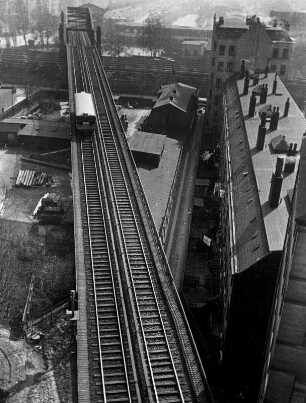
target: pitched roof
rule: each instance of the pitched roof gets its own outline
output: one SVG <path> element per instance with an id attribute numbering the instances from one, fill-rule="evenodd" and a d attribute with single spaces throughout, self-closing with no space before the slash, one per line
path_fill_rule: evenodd
<path id="1" fill-rule="evenodd" d="M 248 32 L 248 28 L 228 27 L 227 27 L 222 26 L 217 28 L 217 37 L 220 39 L 239 39 L 247 30 Z"/>
<path id="2" fill-rule="evenodd" d="M 266 32 L 270 38 L 273 42 L 294 42 L 293 37 L 292 39 L 287 31 L 281 28 L 266 28 Z"/>
<path id="3" fill-rule="evenodd" d="M 237 260 L 237 271 L 242 272 L 251 266 L 259 259 L 263 258 L 269 251 L 267 239 L 259 197 L 257 184 L 252 162 L 246 130 L 237 87 L 234 79 L 227 84 L 226 97 L 227 111 L 226 109 L 228 123 L 230 164 L 232 184 L 232 190 L 234 221 L 236 239 L 234 240 L 235 246 L 235 252 Z"/>
<path id="4" fill-rule="evenodd" d="M 170 104 L 184 112 L 186 112 L 191 97 L 197 95 L 197 88 L 193 87 L 180 83 L 172 83 L 174 84 L 164 85 L 158 93 L 159 96 L 153 108 L 154 109 Z"/>

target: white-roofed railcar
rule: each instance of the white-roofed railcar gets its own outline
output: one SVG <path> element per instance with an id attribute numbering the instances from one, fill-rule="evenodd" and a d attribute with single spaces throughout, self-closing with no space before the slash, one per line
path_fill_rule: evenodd
<path id="1" fill-rule="evenodd" d="M 77 133 L 84 135 L 92 135 L 95 129 L 96 117 L 95 109 L 91 93 L 81 92 L 79 93 L 75 93 L 75 105 L 76 127 Z"/>

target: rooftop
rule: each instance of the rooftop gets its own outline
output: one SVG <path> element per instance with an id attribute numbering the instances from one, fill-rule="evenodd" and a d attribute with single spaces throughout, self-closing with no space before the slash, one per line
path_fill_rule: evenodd
<path id="1" fill-rule="evenodd" d="M 273 42 L 295 42 L 293 38 L 289 35 L 288 31 L 285 30 L 279 27 L 280 28 L 266 28 L 266 32 L 270 38 Z"/>
<path id="2" fill-rule="evenodd" d="M 268 74 L 267 78 L 261 75 L 259 84 L 268 84 L 268 92 L 267 103 L 260 105 L 257 101 L 254 117 L 249 118 L 248 113 L 252 86 L 250 86 L 248 95 L 243 96 L 244 79 L 237 80 L 237 83 L 247 136 L 248 143 L 244 147 L 249 147 L 252 165 L 258 190 L 259 198 L 264 224 L 269 251 L 277 251 L 282 250 L 286 231 L 287 224 L 291 208 L 287 193 L 294 188 L 296 178 L 299 159 L 299 154 L 297 155 L 294 172 L 290 173 L 285 172 L 281 190 L 280 203 L 277 208 L 270 207 L 269 200 L 268 202 L 272 175 L 275 171 L 277 157 L 286 154 L 273 153 L 270 146 L 270 142 L 279 135 L 284 136 L 289 143 L 297 144 L 297 150 L 300 150 L 301 143 L 306 124 L 304 117 L 280 79 L 277 79 L 277 88 L 275 96 L 272 93 L 273 82 L 275 78 L 275 74 Z M 280 117 L 277 130 L 271 131 L 269 128 L 269 123 L 266 124 L 267 130 L 264 149 L 261 151 L 256 150 L 256 145 L 258 129 L 261 120 L 258 112 L 264 107 L 271 104 L 274 107 L 279 107 Z M 283 117 L 285 103 L 289 97 L 290 103 L 289 113 L 287 117 Z"/>
<path id="3" fill-rule="evenodd" d="M 175 84 L 164 85 L 158 93 L 159 97 L 154 106 L 153 109 L 155 109 L 168 104 L 172 105 L 177 108 L 186 113 L 190 99 L 192 95 L 197 96 L 197 88 L 193 87 L 180 83 L 173 83 Z"/>
<path id="4" fill-rule="evenodd" d="M 300 393 L 305 400 L 306 369 L 304 364 L 306 350 L 303 342 L 305 333 L 306 323 L 306 295 L 305 291 L 306 269 L 305 263 L 306 253 L 305 247 L 306 237 L 305 227 L 306 225 L 306 205 L 305 201 L 306 195 L 306 137 L 303 137 L 299 170 L 296 186 L 295 202 L 293 210 L 293 217 L 299 225 L 297 225 L 295 234 L 296 238 L 293 255 L 288 264 L 287 270 L 291 270 L 282 311 L 282 316 L 273 357 L 271 361 L 272 367 L 270 371 L 269 384 L 267 391 L 267 397 L 274 397 L 275 401 L 280 401 L 287 395 L 289 402 L 291 396 Z M 303 394 L 299 387 L 303 384 Z"/>
<path id="5" fill-rule="evenodd" d="M 132 152 L 135 151 L 149 154 L 158 155 L 162 155 L 165 144 L 165 140 L 166 136 L 160 134 L 144 132 L 142 131 L 137 131 L 133 136 L 129 138 L 129 145 Z"/>

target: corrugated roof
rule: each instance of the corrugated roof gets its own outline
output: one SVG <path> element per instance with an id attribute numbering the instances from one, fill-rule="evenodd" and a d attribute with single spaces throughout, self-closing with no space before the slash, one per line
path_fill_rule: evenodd
<path id="1" fill-rule="evenodd" d="M 259 259 L 263 258 L 269 251 L 266 233 L 260 203 L 256 179 L 253 168 L 249 144 L 240 103 L 240 99 L 235 80 L 232 80 L 228 83 L 226 92 L 227 114 L 229 130 L 229 150 L 231 159 L 230 164 L 232 175 L 233 204 L 235 220 L 235 227 L 236 237 L 235 242 L 237 262 L 237 271 L 242 272 L 251 266 Z"/>
<path id="2" fill-rule="evenodd" d="M 158 93 L 159 97 L 155 104 L 153 108 L 154 109 L 170 104 L 184 112 L 186 112 L 191 96 L 197 96 L 197 88 L 193 87 L 180 83 L 174 83 L 167 85 L 163 86 L 161 90 Z"/>
<path id="3" fill-rule="evenodd" d="M 131 151 L 135 151 L 155 155 L 162 155 L 165 143 L 166 136 L 161 134 L 151 133 L 141 131 L 137 131 L 130 139 L 129 144 Z"/>

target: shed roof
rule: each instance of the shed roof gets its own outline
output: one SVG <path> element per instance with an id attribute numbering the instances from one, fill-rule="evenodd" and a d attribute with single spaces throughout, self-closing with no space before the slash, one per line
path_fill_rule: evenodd
<path id="1" fill-rule="evenodd" d="M 18 136 L 25 136 L 42 137 L 55 138 L 68 139 L 70 136 L 70 130 L 69 125 L 64 127 L 59 125 L 57 126 L 46 126 L 42 125 L 36 120 L 31 121 L 27 120 L 23 120 L 23 122 L 26 122 L 26 125 L 18 130 Z"/>
<path id="2" fill-rule="evenodd" d="M 175 107 L 184 112 L 186 112 L 190 101 L 191 97 L 197 95 L 197 88 L 189 86 L 182 83 L 172 83 L 174 84 L 164 85 L 158 93 L 159 97 L 153 107 L 153 109 L 159 108 L 165 105 L 171 105 Z"/>
<path id="3" fill-rule="evenodd" d="M 135 151 L 155 155 L 162 155 L 165 143 L 166 136 L 160 134 L 138 131 L 130 138 L 129 144 L 131 151 Z"/>

